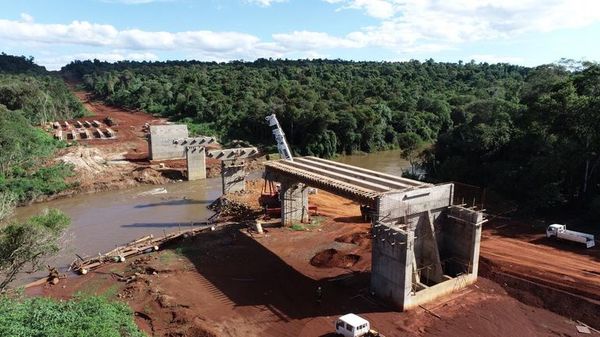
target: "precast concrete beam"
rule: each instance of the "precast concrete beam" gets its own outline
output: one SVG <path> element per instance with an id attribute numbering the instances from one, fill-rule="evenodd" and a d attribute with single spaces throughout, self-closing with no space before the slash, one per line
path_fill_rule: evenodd
<path id="1" fill-rule="evenodd" d="M 265 163 L 265 173 L 269 176 L 278 181 L 286 180 L 300 182 L 336 194 L 365 205 L 374 206 L 379 193 L 372 190 L 361 187 L 342 181 L 328 177 L 309 171 L 295 167 L 285 165 L 279 161 L 275 161 Z"/>
<path id="2" fill-rule="evenodd" d="M 396 179 L 385 178 L 343 167 L 331 163 L 335 163 L 336 162 L 327 161 L 313 160 L 313 157 L 299 157 L 295 158 L 295 162 L 299 162 L 326 170 L 330 172 L 334 172 L 369 182 L 374 183 L 388 187 L 388 189 L 405 189 L 415 186 L 405 183 L 407 182 L 400 182 Z"/>
<path id="3" fill-rule="evenodd" d="M 207 157 L 222 160 L 228 160 L 243 159 L 252 157 L 257 155 L 258 151 L 256 147 L 248 147 L 244 148 L 239 148 L 216 150 L 211 150 L 207 152 Z"/>
<path id="4" fill-rule="evenodd" d="M 305 158 L 314 161 L 326 163 L 335 165 L 337 167 L 349 169 L 353 171 L 359 173 L 363 173 L 375 177 L 382 178 L 398 182 L 415 187 L 431 186 L 431 184 L 424 183 L 419 181 L 387 174 L 380 172 L 372 170 L 362 168 L 350 165 L 332 161 L 316 157 L 303 157 Z"/>

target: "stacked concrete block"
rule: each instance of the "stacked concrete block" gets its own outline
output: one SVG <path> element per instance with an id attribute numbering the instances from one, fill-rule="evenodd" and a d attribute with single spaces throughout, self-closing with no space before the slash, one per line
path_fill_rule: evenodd
<path id="1" fill-rule="evenodd" d="M 116 133 L 110 128 L 106 128 L 105 133 L 105 135 L 109 138 L 114 138 L 116 137 Z"/>

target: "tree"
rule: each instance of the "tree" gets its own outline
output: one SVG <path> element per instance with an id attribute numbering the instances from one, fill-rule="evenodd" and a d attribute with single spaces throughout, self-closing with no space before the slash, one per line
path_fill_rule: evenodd
<path id="1" fill-rule="evenodd" d="M 401 154 L 401 158 L 407 160 L 410 164 L 410 170 L 407 174 L 411 177 L 417 177 L 416 168 L 418 164 L 417 161 L 421 152 L 422 142 L 421 138 L 417 134 L 412 132 L 407 132 L 409 133 L 404 133 L 399 136 L 399 142 L 402 150 Z"/>
<path id="2" fill-rule="evenodd" d="M 0 223 L 10 216 L 13 212 L 17 199 L 15 195 L 9 192 L 0 192 Z"/>
<path id="3" fill-rule="evenodd" d="M 60 211 L 55 209 L 51 209 L 38 216 L 34 216 L 22 222 L 13 222 L 8 224 L 0 229 L 0 292 L 4 292 L 12 281 L 14 281 L 20 271 L 35 272 L 41 270 L 46 258 L 54 255 L 59 251 L 61 239 L 64 232 L 70 223 L 70 219 Z"/>

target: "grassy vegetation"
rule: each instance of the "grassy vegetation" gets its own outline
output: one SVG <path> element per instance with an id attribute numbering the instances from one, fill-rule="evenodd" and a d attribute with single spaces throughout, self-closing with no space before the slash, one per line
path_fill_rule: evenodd
<path id="1" fill-rule="evenodd" d="M 303 231 L 307 229 L 302 224 L 298 223 L 294 223 L 290 228 L 290 230 L 295 231 Z"/>
<path id="2" fill-rule="evenodd" d="M 71 167 L 48 162 L 57 149 L 65 147 L 66 143 L 55 140 L 49 135 L 34 126 L 42 123 L 82 116 L 85 110 L 81 104 L 71 93 L 61 78 L 50 74 L 42 67 L 35 65 L 31 59 L 0 54 L 0 193 L 9 192 L 16 195 L 19 202 L 23 203 L 35 199 L 41 195 L 48 195 L 56 193 L 69 187 L 65 182 L 65 178 L 72 174 Z"/>
<path id="3" fill-rule="evenodd" d="M 47 298 L 35 298 L 15 299 L 7 297 L 0 297 L 0 336 L 23 337 L 37 336 L 42 337 L 141 337 L 145 336 L 136 326 L 133 317 L 133 313 L 129 307 L 123 303 L 109 301 L 106 297 L 90 296 L 82 296 L 68 301 L 59 301 Z"/>

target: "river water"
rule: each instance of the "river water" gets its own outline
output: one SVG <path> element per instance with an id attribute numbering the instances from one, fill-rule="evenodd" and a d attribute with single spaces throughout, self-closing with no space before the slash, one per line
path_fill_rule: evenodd
<path id="1" fill-rule="evenodd" d="M 18 208 L 15 215 L 19 220 L 37 214 L 48 208 L 58 208 L 71 218 L 71 225 L 65 236 L 62 250 L 57 256 L 48 261 L 50 265 L 56 266 L 63 270 L 75 259 L 75 254 L 82 256 L 92 256 L 112 249 L 116 246 L 149 234 L 160 235 L 192 226 L 205 220 L 214 213 L 205 207 L 221 195 L 221 182 L 219 177 L 205 180 L 175 183 L 159 186 L 144 186 L 123 190 L 78 195 L 74 197 L 55 200 L 25 207 Z M 408 163 L 400 158 L 400 151 L 392 150 L 363 155 L 341 156 L 334 160 L 344 163 L 399 176 L 402 169 L 408 167 Z M 45 276 L 45 271 L 36 274 L 22 277 L 19 284 Z M 259 174 L 251 174 L 256 178 Z"/>

